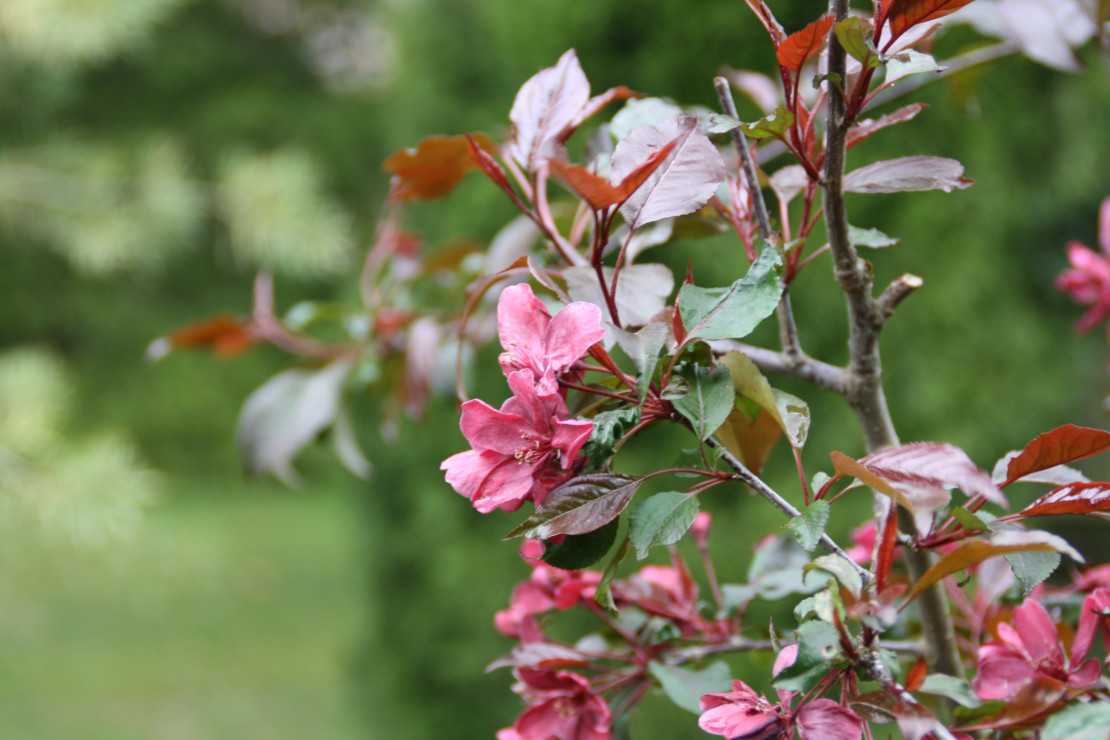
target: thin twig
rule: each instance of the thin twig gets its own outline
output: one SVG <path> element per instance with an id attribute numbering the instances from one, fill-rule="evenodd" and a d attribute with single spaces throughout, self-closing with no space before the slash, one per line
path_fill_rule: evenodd
<path id="1" fill-rule="evenodd" d="M 845 369 L 813 358 L 804 354 L 800 357 L 791 357 L 786 354 L 732 340 L 720 340 L 709 343 L 714 352 L 721 354 L 730 351 L 739 351 L 748 356 L 762 372 L 796 379 L 810 384 L 816 387 L 843 395 L 846 391 L 845 378 L 846 373 Z"/>
<path id="2" fill-rule="evenodd" d="M 759 183 L 756 169 L 746 137 L 741 128 L 737 127 L 731 130 L 733 144 L 741 163 L 742 170 L 753 202 L 758 230 L 763 241 L 774 246 L 781 256 L 785 258 L 783 240 L 774 238 L 762 189 Z M 803 356 L 798 337 L 798 333 L 787 285 L 777 308 L 781 349 L 786 356 L 795 358 Z M 714 80 L 714 85 L 723 110 L 729 117 L 736 119 L 738 115 L 732 95 L 730 85 L 726 78 L 718 76 Z"/>
<path id="3" fill-rule="evenodd" d="M 801 515 L 800 511 L 753 473 L 737 458 L 714 439 L 710 438 L 707 443 L 719 450 L 721 456 L 735 472 L 738 479 L 750 486 L 762 497 L 792 519 Z M 873 580 L 873 575 L 857 563 L 826 534 L 822 534 L 819 541 L 826 551 L 843 559 L 861 578 L 866 588 Z"/>

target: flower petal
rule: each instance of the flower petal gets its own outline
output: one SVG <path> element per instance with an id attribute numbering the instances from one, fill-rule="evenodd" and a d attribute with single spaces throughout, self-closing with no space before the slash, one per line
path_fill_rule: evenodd
<path id="1" fill-rule="evenodd" d="M 524 283 L 507 287 L 502 293 L 498 302 L 498 331 L 501 344 L 505 351 L 499 360 L 506 375 L 523 368 L 530 368 L 540 375 L 545 364 L 545 335 L 551 320 L 545 305 L 535 296 L 530 286 Z"/>
<path id="2" fill-rule="evenodd" d="M 797 715 L 797 723 L 803 740 L 859 740 L 862 735 L 862 721 L 855 713 L 832 700 L 821 698 L 806 704 Z"/>

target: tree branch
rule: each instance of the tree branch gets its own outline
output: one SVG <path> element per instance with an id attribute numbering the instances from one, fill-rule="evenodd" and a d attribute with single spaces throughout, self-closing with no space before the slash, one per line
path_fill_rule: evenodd
<path id="1" fill-rule="evenodd" d="M 748 356 L 763 373 L 793 378 L 810 384 L 816 387 L 843 395 L 846 391 L 846 373 L 845 369 L 813 358 L 803 353 L 798 356 L 790 356 L 784 353 L 755 346 L 732 340 L 721 340 L 708 343 L 715 353 L 723 354 L 729 351 L 739 351 Z"/>
<path id="2" fill-rule="evenodd" d="M 849 360 L 845 398 L 854 411 L 862 430 L 867 450 L 871 452 L 899 444 L 882 388 L 882 371 L 878 345 L 880 330 L 886 318 L 885 307 L 896 305 L 897 292 L 883 305 L 873 299 L 871 267 L 860 258 L 850 239 L 843 186 L 847 132 L 853 122 L 846 119 L 846 102 L 839 85 L 829 83 L 828 90 L 826 153 L 823 192 L 825 221 L 836 280 L 846 296 L 849 319 Z M 953 626 L 943 591 L 938 584 L 924 593 L 918 603 L 927 652 L 926 659 L 930 668 L 953 676 L 963 676 L 963 671 Z M 828 73 L 831 80 L 846 80 L 846 53 L 834 33 L 829 31 Z M 930 552 L 906 549 L 906 558 L 911 580 L 917 580 L 935 560 Z M 849 0 L 830 0 L 829 7 L 837 22 L 848 16 Z M 913 535 L 917 532 L 910 515 L 899 507 L 898 523 L 903 532 Z"/>

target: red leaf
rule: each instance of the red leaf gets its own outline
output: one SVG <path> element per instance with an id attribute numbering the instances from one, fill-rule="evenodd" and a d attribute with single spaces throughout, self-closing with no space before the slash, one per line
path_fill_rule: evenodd
<path id="1" fill-rule="evenodd" d="M 241 354 L 255 345 L 259 341 L 249 321 L 225 314 L 221 314 L 182 327 L 152 345 L 150 353 L 160 355 L 171 349 L 209 347 L 218 357 L 229 358 Z"/>
<path id="2" fill-rule="evenodd" d="M 1031 473 L 1088 457 L 1110 449 L 1110 432 L 1068 424 L 1041 435 L 1030 442 L 1019 455 L 1010 460 L 1007 470 L 1007 479 L 1002 485 L 1003 487 Z"/>
<path id="3" fill-rule="evenodd" d="M 918 690 L 928 674 L 928 668 L 923 656 L 921 657 L 908 672 L 904 687 L 907 691 L 913 692 Z"/>
<path id="4" fill-rule="evenodd" d="M 1002 493 L 991 481 L 989 474 L 976 466 L 960 448 L 948 444 L 919 442 L 880 451 L 867 456 L 853 466 L 847 463 L 841 453 L 834 453 L 833 462 L 838 472 L 849 474 L 893 498 L 911 511 L 922 536 L 930 529 L 934 510 L 949 501 L 948 489 L 957 487 L 970 497 L 978 495 L 993 503 L 1006 507 L 1008 503 Z M 875 486 L 876 479 L 881 482 L 882 486 Z M 861 476 L 860 467 L 866 474 Z"/>
<path id="5" fill-rule="evenodd" d="M 962 732 L 995 728 L 1012 728 L 1032 723 L 1036 720 L 1043 721 L 1043 715 L 1058 705 L 1067 695 L 1067 684 L 1041 673 L 1036 673 L 1033 677 L 1025 681 L 1015 693 L 1007 699 L 1006 704 L 1000 711 L 985 718 L 979 719 L 970 725 L 955 728 Z"/>
<path id="6" fill-rule="evenodd" d="M 433 200 L 449 194 L 475 164 L 468 152 L 470 141 L 475 141 L 486 147 L 494 147 L 493 142 L 482 134 L 472 136 L 434 136 L 423 139 L 416 148 L 408 148 L 397 151 L 384 161 L 383 168 L 392 173 L 390 199 L 394 201 L 411 200 Z"/>
<path id="7" fill-rule="evenodd" d="M 552 490 L 545 498 L 534 514 L 508 534 L 504 539 L 521 536 L 537 539 L 548 539 L 557 535 L 574 535 L 592 532 L 607 524 L 617 517 L 631 501 L 644 479 L 625 475 L 599 473 L 576 477 Z"/>
<path id="8" fill-rule="evenodd" d="M 975 182 L 962 176 L 964 168 L 958 161 L 947 158 L 918 155 L 879 161 L 852 171 L 844 177 L 844 188 L 845 192 L 868 193 L 888 193 L 939 189 L 949 193 L 952 189 L 965 189 Z"/>
<path id="9" fill-rule="evenodd" d="M 467 142 L 467 151 L 474 163 L 496 184 L 510 195 L 515 195 L 502 167 L 486 149 L 475 139 L 466 134 Z"/>
<path id="10" fill-rule="evenodd" d="M 555 66 L 541 70 L 523 85 L 515 98 L 510 114 L 513 132 L 509 153 L 517 162 L 530 171 L 542 160 L 550 158 L 555 152 L 555 148 L 567 138 L 577 124 L 584 108 L 590 103 L 589 83 L 572 48 L 564 53 Z"/>
<path id="11" fill-rule="evenodd" d="M 794 71 L 799 71 L 804 63 L 821 48 L 827 39 L 835 17 L 829 14 L 809 24 L 802 30 L 790 35 L 776 47 L 776 56 L 781 66 Z"/>
<path id="12" fill-rule="evenodd" d="M 923 592 L 942 579 L 992 557 L 1031 551 L 1051 551 L 1065 554 L 1078 562 L 1083 562 L 1082 557 L 1061 537 L 1042 531 L 995 531 L 988 540 L 975 539 L 965 542 L 944 556 L 920 577 L 900 609 L 904 608 Z"/>
<path id="13" fill-rule="evenodd" d="M 771 38 L 772 42 L 776 47 L 782 42 L 784 35 L 783 29 L 763 0 L 744 0 L 763 25 Z"/>
<path id="14" fill-rule="evenodd" d="M 918 102 L 906 106 L 876 119 L 868 119 L 861 121 L 847 132 L 846 147 L 851 148 L 860 143 L 878 131 L 892 125 L 910 120 L 928 106 L 926 104 Z"/>
<path id="15" fill-rule="evenodd" d="M 912 27 L 920 23 L 940 18 L 950 14 L 974 0 L 893 0 L 889 5 L 889 11 L 886 15 L 891 25 L 891 39 L 887 46 Z"/>
<path id="16" fill-rule="evenodd" d="M 1073 514 L 1079 515 L 1100 513 L 1110 511 L 1110 483 L 1104 482 L 1072 484 L 1060 487 L 1039 498 L 1019 512 L 1004 518 L 1008 520 L 1024 519 L 1028 517 Z"/>
<path id="17" fill-rule="evenodd" d="M 881 593 L 885 588 L 887 579 L 889 576 L 894 559 L 894 554 L 897 543 L 897 518 L 894 511 L 890 511 L 887 515 L 879 545 L 875 568 L 876 590 Z"/>
<path id="18" fill-rule="evenodd" d="M 568 646 L 555 643 L 543 642 L 527 642 L 518 645 L 507 655 L 493 662 L 485 668 L 487 673 L 502 667 L 524 667 L 553 669 L 563 667 L 583 667 L 589 665 L 589 659 L 580 652 Z"/>
<path id="19" fill-rule="evenodd" d="M 693 116 L 680 116 L 659 124 L 641 126 L 620 141 L 615 148 L 611 162 L 611 177 L 628 178 L 657 152 L 671 145 L 673 150 L 658 167 L 652 171 L 646 181 L 621 205 L 621 214 L 632 229 L 666 218 L 689 214 L 701 208 L 713 195 L 726 176 L 726 166 L 717 148 L 700 129 Z"/>
<path id="20" fill-rule="evenodd" d="M 679 142 L 675 141 L 656 151 L 642 164 L 637 167 L 616 185 L 580 166 L 566 163 L 559 160 L 550 160 L 549 163 L 553 171 L 564 180 L 598 212 L 614 205 L 619 206 L 632 195 L 659 166 Z"/>

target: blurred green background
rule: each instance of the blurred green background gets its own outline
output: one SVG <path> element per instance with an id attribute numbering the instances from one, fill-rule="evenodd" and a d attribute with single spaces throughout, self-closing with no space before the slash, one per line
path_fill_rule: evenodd
<path id="1" fill-rule="evenodd" d="M 7 737 L 29 740 L 490 737 L 520 709 L 506 671 L 485 675 L 482 668 L 510 647 L 492 628 L 492 615 L 526 571 L 502 536 L 518 516 L 479 516 L 445 485 L 437 463 L 463 446 L 451 400 L 435 405 L 420 426 L 405 423 L 392 447 L 379 438 L 379 405 L 370 397 L 356 401 L 357 433 L 378 470 L 368 483 L 342 472 L 327 451 L 312 449 L 297 463 L 306 480 L 298 491 L 242 474 L 231 441 L 237 410 L 250 391 L 288 363 L 275 349 L 261 349 L 228 363 L 204 353 L 177 353 L 152 366 L 141 361 L 149 341 L 195 319 L 223 311 L 248 313 L 252 272 L 261 264 L 277 272 L 280 308 L 307 297 L 357 300 L 357 270 L 389 183 L 379 164 L 390 153 L 427 135 L 481 130 L 503 136 L 514 91 L 532 74 L 575 46 L 595 92 L 617 84 L 684 102 L 713 105 L 712 77 L 721 65 L 770 71 L 769 43 L 742 2 L 493 0 L 0 0 L 0 327 L 0 712 Z M 925 288 L 904 303 L 884 338 L 888 398 L 904 440 L 933 439 L 961 444 L 981 465 L 1066 421 L 1104 427 L 1106 343 L 1100 330 L 1079 339 L 1070 330 L 1080 311 L 1051 287 L 1070 238 L 1094 246 L 1097 205 L 1110 191 L 1110 90 L 1104 61 L 1089 53 L 1087 73 L 1067 76 L 1015 57 L 924 90 L 928 112 L 854 150 L 854 163 L 918 153 L 959 157 L 977 184 L 962 193 L 854 197 L 851 221 L 902 237 L 902 247 L 873 255 L 880 283 L 908 270 L 925 278 Z M 494 188 L 474 176 L 445 202 L 414 208 L 410 221 L 434 248 L 460 238 L 488 240 L 513 213 Z M 840 299 L 821 262 L 803 274 L 794 295 L 804 345 L 816 357 L 844 359 Z M 715 495 L 716 539 L 726 577 L 741 577 L 749 544 L 779 522 L 733 490 Z M 834 399 L 783 383 L 812 402 L 815 417 L 806 458 L 810 473 L 827 466 L 827 451 L 862 452 L 850 415 Z M 692 254 L 696 273 L 712 282 L 722 263 L 742 267 L 733 242 L 720 240 L 679 245 L 653 257 L 681 268 Z M 634 726 L 637 737 L 699 737 L 691 717 L 652 697 Z M 813 2 L 773 3 L 789 31 L 811 20 Z M 782 490 L 795 491 L 789 465 L 774 457 L 767 478 Z M 942 56 L 981 42 L 966 30 L 944 39 Z M 645 459 L 669 448 L 670 438 L 656 435 L 638 446 Z M 1101 535 L 1082 529 L 1070 533 L 1082 544 Z"/>

